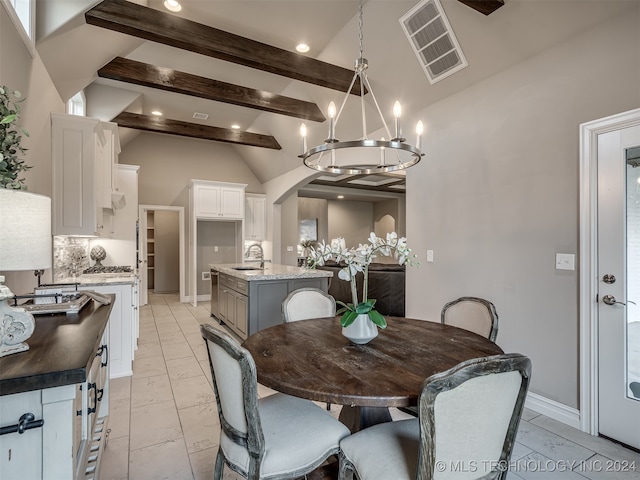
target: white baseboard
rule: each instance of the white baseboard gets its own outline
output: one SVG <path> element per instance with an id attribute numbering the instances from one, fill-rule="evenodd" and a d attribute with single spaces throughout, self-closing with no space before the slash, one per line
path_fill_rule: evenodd
<path id="1" fill-rule="evenodd" d="M 197 301 L 199 302 L 210 301 L 211 299 L 211 295 L 209 294 L 205 294 L 207 295 L 198 295 L 197 297 Z"/>
<path id="2" fill-rule="evenodd" d="M 580 430 L 580 414 L 579 410 L 572 408 L 560 403 L 537 394 L 529 392 L 527 395 L 525 402 L 525 407 L 529 409 L 553 419 L 567 425 Z"/>

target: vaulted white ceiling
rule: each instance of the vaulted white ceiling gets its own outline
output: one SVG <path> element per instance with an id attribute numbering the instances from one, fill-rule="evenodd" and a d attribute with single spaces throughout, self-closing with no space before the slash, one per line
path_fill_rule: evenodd
<path id="1" fill-rule="evenodd" d="M 210 114 L 204 124 L 228 128 L 234 121 L 248 131 L 273 135 L 283 148 L 279 151 L 243 146 L 234 146 L 260 181 L 265 182 L 299 166 L 300 141 L 297 133 L 301 120 L 184 95 L 98 78 L 96 71 L 117 56 L 175 69 L 219 80 L 314 102 L 324 111 L 330 101 L 341 102 L 344 95 L 339 92 L 117 33 L 84 23 L 84 12 L 99 2 L 75 0 L 38 0 L 38 51 L 62 98 L 66 100 L 82 89 L 86 89 L 89 113 L 108 121 L 124 110 L 148 114 L 154 109 L 161 109 L 167 118 L 194 122 L 193 112 Z M 406 125 L 414 125 L 424 108 L 477 82 L 491 81 L 491 76 L 622 12 L 638 0 L 506 0 L 504 6 L 487 17 L 455 0 L 442 0 L 442 4 L 469 64 L 467 68 L 431 86 L 415 57 L 398 21 L 418 1 L 394 0 L 368 0 L 364 7 L 364 56 L 370 61 L 369 77 L 380 106 L 390 115 L 393 102 L 397 99 L 402 103 Z M 292 51 L 298 42 L 311 44 L 309 56 L 350 69 L 358 55 L 357 0 L 231 0 L 182 0 L 183 10 L 179 15 L 213 27 Z M 339 129 L 343 138 L 359 136 L 358 100 L 353 97 L 340 121 Z M 327 125 L 311 122 L 309 143 L 316 144 L 326 137 Z M 161 0 L 141 0 L 133 2 L 162 10 Z M 123 145 L 136 132 L 121 132 Z M 372 116 L 370 130 L 380 129 L 380 123 Z"/>

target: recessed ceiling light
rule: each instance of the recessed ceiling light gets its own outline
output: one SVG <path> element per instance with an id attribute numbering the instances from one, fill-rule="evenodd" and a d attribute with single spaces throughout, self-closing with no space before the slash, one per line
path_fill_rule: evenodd
<path id="1" fill-rule="evenodd" d="M 177 12 L 181 11 L 182 7 L 180 3 L 176 0 L 164 0 L 163 4 L 166 9 L 173 12 Z"/>
<path id="2" fill-rule="evenodd" d="M 340 199 L 344 199 L 344 195 L 338 195 L 337 198 Z"/>
<path id="3" fill-rule="evenodd" d="M 151 111 L 151 114 L 155 116 L 161 116 L 164 114 L 160 111 L 158 110 L 155 110 Z"/>
<path id="4" fill-rule="evenodd" d="M 310 48 L 309 45 L 308 45 L 304 43 L 301 43 L 296 46 L 296 50 L 300 53 L 305 53 L 309 52 Z"/>
<path id="5" fill-rule="evenodd" d="M 240 125 L 236 124 L 232 124 L 231 127 L 233 129 L 240 129 Z"/>

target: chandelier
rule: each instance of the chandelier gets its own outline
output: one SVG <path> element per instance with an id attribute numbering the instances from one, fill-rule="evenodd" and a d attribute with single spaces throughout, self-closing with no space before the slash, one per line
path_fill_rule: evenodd
<path id="1" fill-rule="evenodd" d="M 358 18 L 359 42 L 359 57 L 355 62 L 355 73 L 338 112 L 334 103 L 330 103 L 328 108 L 329 126 L 329 135 L 323 144 L 307 149 L 307 129 L 304 123 L 300 126 L 300 134 L 302 138 L 302 153 L 299 157 L 307 167 L 323 172 L 339 174 L 370 174 L 390 172 L 407 169 L 419 162 L 422 156 L 421 148 L 422 122 L 418 122 L 416 128 L 416 145 L 410 145 L 402 135 L 400 122 L 402 110 L 400 103 L 396 101 L 393 107 L 393 112 L 395 127 L 394 135 L 391 134 L 367 77 L 368 62 L 363 56 L 363 0 L 360 0 Z M 340 141 L 335 137 L 335 128 L 357 78 L 360 80 L 360 94 L 362 121 L 362 137 L 356 140 Z M 365 91 L 369 92 L 390 141 L 383 137 L 379 140 L 367 138 L 365 111 Z M 338 150 L 346 150 L 338 155 Z"/>

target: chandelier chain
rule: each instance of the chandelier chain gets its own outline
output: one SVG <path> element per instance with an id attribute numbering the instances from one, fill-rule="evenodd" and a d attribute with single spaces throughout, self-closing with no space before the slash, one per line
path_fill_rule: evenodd
<path id="1" fill-rule="evenodd" d="M 359 38 L 359 48 L 360 58 L 363 58 L 363 0 L 359 0 L 359 16 L 358 20 Z"/>
<path id="2" fill-rule="evenodd" d="M 329 106 L 330 125 L 328 138 L 320 145 L 307 149 L 306 136 L 306 125 L 302 125 L 300 131 L 303 147 L 301 157 L 305 165 L 318 171 L 335 174 L 366 175 L 404 170 L 418 163 L 423 155 L 420 148 L 422 129 L 422 122 L 418 122 L 416 129 L 417 137 L 416 147 L 410 144 L 401 135 L 400 122 L 401 108 L 399 102 L 394 105 L 395 127 L 395 136 L 392 135 L 368 79 L 368 61 L 364 58 L 363 23 L 363 10 L 364 0 L 359 0 L 358 18 L 359 56 L 355 62 L 354 75 L 337 112 L 332 101 Z M 356 80 L 360 80 L 360 105 L 362 125 L 362 137 L 357 140 L 339 141 L 335 135 L 335 129 L 341 116 Z M 368 93 L 380 118 L 385 132 L 391 139 L 374 140 L 367 138 L 367 125 L 365 93 Z M 355 153 L 355 149 L 364 150 L 377 149 L 380 153 L 371 160 L 360 153 Z M 354 153 L 344 155 L 341 163 L 338 163 L 337 151 L 345 149 Z M 326 152 L 330 159 L 325 163 L 321 162 Z M 386 152 L 391 153 L 391 158 L 386 157 Z"/>

